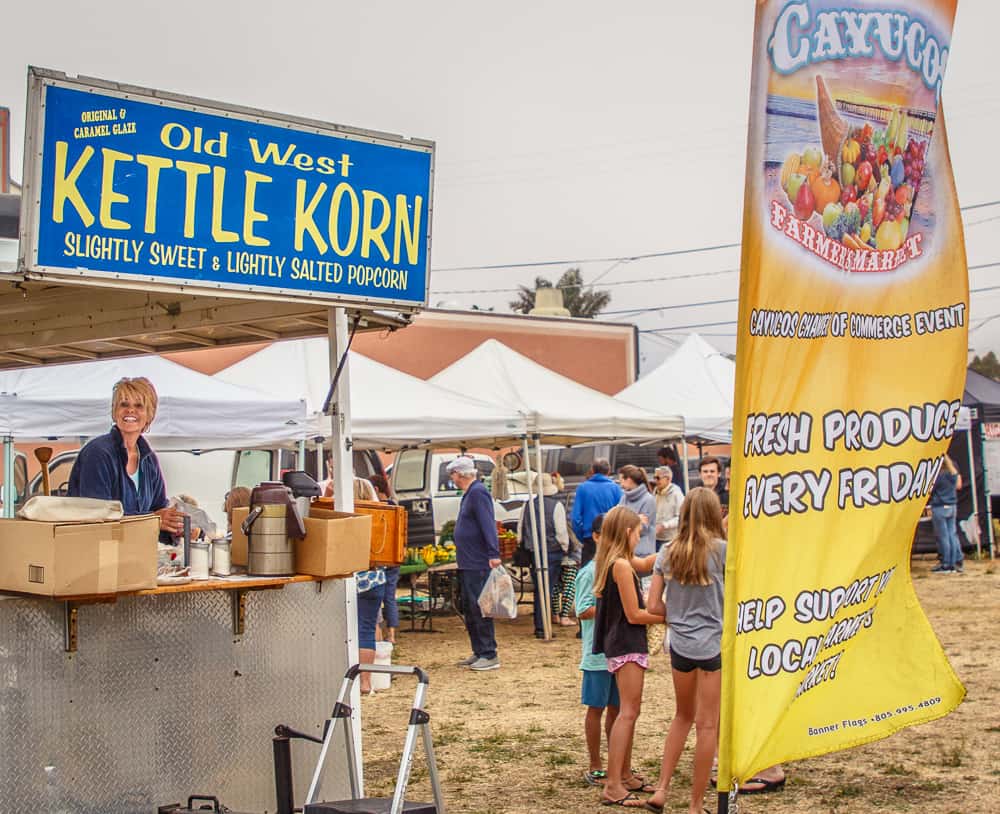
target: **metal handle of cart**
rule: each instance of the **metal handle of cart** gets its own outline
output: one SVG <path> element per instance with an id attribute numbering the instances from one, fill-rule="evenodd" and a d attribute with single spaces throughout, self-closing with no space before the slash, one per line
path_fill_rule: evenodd
<path id="1" fill-rule="evenodd" d="M 352 710 L 348 703 L 353 683 L 361 673 L 417 676 L 417 683 L 389 814 L 402 814 L 406 790 L 409 780 L 418 731 L 422 738 L 428 767 L 428 771 L 437 814 L 444 814 L 445 810 L 429 725 L 430 715 L 422 708 L 430 676 L 417 666 L 394 665 L 355 664 L 348 669 L 332 712 L 326 723 L 322 746 L 304 804 L 316 803 L 321 790 L 322 775 L 338 721 L 343 721 L 352 799 L 360 799 L 361 795 L 359 770 L 355 748 L 354 732 L 350 722 Z"/>

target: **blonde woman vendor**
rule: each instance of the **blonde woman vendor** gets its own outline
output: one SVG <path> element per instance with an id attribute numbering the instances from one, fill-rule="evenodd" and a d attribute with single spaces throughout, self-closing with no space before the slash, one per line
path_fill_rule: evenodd
<path id="1" fill-rule="evenodd" d="M 156 414 L 158 398 L 152 383 L 144 377 L 122 379 L 115 384 L 112 395 L 112 428 L 108 433 L 92 439 L 81 449 L 69 476 L 69 496 L 121 501 L 126 516 L 153 513 L 159 515 L 161 531 L 174 535 L 183 534 L 183 513 L 168 506 L 164 481 L 157 457 L 142 435 L 152 423 Z"/>

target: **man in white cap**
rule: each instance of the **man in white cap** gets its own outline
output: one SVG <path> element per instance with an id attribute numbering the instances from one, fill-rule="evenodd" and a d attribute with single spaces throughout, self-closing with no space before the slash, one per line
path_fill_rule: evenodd
<path id="1" fill-rule="evenodd" d="M 455 486 L 464 492 L 455 524 L 454 534 L 458 571 L 463 598 L 465 623 L 473 653 L 458 664 L 474 671 L 496 670 L 500 667 L 497 651 L 493 619 L 483 617 L 477 601 L 491 570 L 501 564 L 493 500 L 485 485 L 479 480 L 473 458 L 461 456 L 448 463 L 447 472 Z"/>

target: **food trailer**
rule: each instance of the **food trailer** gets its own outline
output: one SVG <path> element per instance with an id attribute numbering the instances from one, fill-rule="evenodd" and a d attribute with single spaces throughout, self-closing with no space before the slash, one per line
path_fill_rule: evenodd
<path id="1" fill-rule="evenodd" d="M 0 369 L 326 334 L 331 343 L 331 417 L 338 509 L 352 509 L 348 348 L 355 332 L 401 328 L 427 300 L 434 143 L 33 68 L 28 73 L 28 114 L 17 265 L 0 272 Z M 120 562 L 117 577 L 86 593 L 4 594 L 0 604 L 0 794 L 4 810 L 106 814 L 148 812 L 196 793 L 213 794 L 234 811 L 275 810 L 270 738 L 277 723 L 319 735 L 345 670 L 357 657 L 353 578 L 308 575 L 127 590 Z M 296 789 L 305 790 L 313 751 L 296 744 Z M 329 771 L 324 793 L 347 796 L 346 762 Z"/>

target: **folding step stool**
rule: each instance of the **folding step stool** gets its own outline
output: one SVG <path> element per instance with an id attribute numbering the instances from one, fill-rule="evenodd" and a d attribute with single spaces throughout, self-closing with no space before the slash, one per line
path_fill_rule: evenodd
<path id="1" fill-rule="evenodd" d="M 318 760 L 302 810 L 303 814 L 405 814 L 446 814 L 434 754 L 428 714 L 422 707 L 429 679 L 426 671 L 414 666 L 365 664 L 352 666 L 347 671 L 336 703 L 327 724 Z M 361 798 L 359 768 L 355 754 L 355 740 L 350 718 L 352 710 L 348 703 L 353 683 L 361 672 L 397 675 L 415 675 L 418 681 L 410 715 L 394 791 L 392 798 Z M 343 726 L 352 799 L 339 801 L 317 802 L 321 789 L 323 771 L 338 722 Z M 434 803 L 405 802 L 404 798 L 410 775 L 418 732 L 422 736 Z M 278 811 L 291 810 L 291 788 L 289 767 L 286 800 L 282 800 L 282 783 L 278 783 Z M 276 744 L 276 780 L 278 769 L 278 749 Z M 298 736 L 285 728 L 285 732 Z"/>

